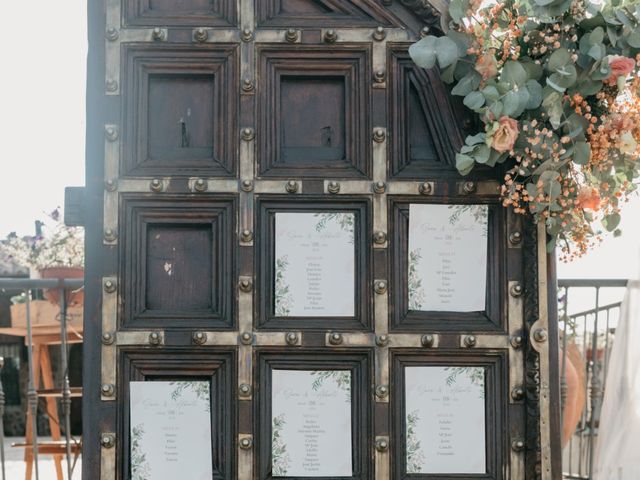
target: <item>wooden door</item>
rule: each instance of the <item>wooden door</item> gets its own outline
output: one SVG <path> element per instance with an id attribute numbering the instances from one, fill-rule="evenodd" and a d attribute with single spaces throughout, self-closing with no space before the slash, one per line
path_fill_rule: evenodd
<path id="1" fill-rule="evenodd" d="M 87 147 L 87 258 L 83 479 L 144 479 L 138 437 L 132 439 L 133 403 L 142 382 L 206 386 L 207 420 L 210 433 L 205 442 L 212 479 L 288 478 L 552 478 L 552 405 L 557 393 L 550 376 L 546 259 L 535 229 L 500 206 L 495 171 L 478 169 L 467 179 L 456 174 L 455 153 L 473 125 L 434 71 L 418 70 L 407 55 L 425 25 L 435 30 L 441 25 L 436 10 L 420 1 L 332 0 L 108 0 L 89 3 L 90 31 L 88 147 Z M 329 384 L 348 392 L 329 418 L 324 404 L 316 420 L 299 420 L 310 405 L 289 408 L 282 394 L 284 386 L 312 397 Z M 313 433 L 286 426 L 279 412 L 299 418 L 290 422 L 311 421 Z"/>

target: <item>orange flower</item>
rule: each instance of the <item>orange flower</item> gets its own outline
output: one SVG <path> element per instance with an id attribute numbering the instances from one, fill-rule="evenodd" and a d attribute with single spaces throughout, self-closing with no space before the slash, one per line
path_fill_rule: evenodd
<path id="1" fill-rule="evenodd" d="M 636 64 L 634 60 L 630 58 L 618 55 L 614 55 L 609 58 L 609 65 L 612 72 L 610 76 L 605 82 L 611 85 L 615 85 L 617 81 L 618 77 L 625 77 L 634 70 Z"/>
<path id="2" fill-rule="evenodd" d="M 519 132 L 518 122 L 516 120 L 509 117 L 504 116 L 499 119 L 497 127 L 493 133 L 491 141 L 491 147 L 501 153 L 507 152 L 513 149 L 514 144 L 518 136 Z"/>
<path id="3" fill-rule="evenodd" d="M 497 75 L 498 71 L 497 61 L 495 57 L 492 49 L 488 52 L 483 55 L 484 56 L 479 57 L 475 66 L 476 71 L 481 74 L 482 78 L 485 80 L 495 77 Z"/>
<path id="4" fill-rule="evenodd" d="M 599 192 L 595 187 L 584 186 L 580 190 L 578 194 L 577 202 L 579 207 L 583 209 L 587 209 L 597 211 L 600 209 L 601 200 Z"/>

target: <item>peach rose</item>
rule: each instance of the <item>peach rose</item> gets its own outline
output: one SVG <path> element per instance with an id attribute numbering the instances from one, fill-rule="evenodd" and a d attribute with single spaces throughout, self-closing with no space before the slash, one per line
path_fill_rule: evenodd
<path id="1" fill-rule="evenodd" d="M 495 77 L 497 75 L 498 71 L 497 61 L 492 51 L 486 53 L 477 59 L 475 67 L 476 71 L 481 74 L 482 78 L 485 80 Z"/>
<path id="2" fill-rule="evenodd" d="M 577 203 L 580 208 L 596 211 L 600 209 L 601 200 L 599 192 L 595 187 L 584 186 L 579 191 L 577 199 Z"/>
<path id="3" fill-rule="evenodd" d="M 518 136 L 519 132 L 518 122 L 516 120 L 509 117 L 504 116 L 499 119 L 498 124 L 491 138 L 491 147 L 495 150 L 501 153 L 507 152 L 513 149 L 514 144 Z"/>
<path id="4" fill-rule="evenodd" d="M 623 56 L 615 55 L 609 57 L 609 65 L 611 69 L 611 75 L 607 78 L 606 83 L 612 85 L 616 84 L 619 77 L 625 77 L 635 69 L 636 63 L 632 58 L 625 57 Z"/>

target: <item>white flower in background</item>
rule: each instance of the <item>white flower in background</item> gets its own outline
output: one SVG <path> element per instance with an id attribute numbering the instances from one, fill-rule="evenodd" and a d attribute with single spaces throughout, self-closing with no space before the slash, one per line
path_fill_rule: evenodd
<path id="1" fill-rule="evenodd" d="M 621 152 L 628 155 L 632 154 L 636 151 L 637 147 L 637 143 L 632 134 L 628 131 L 621 133 L 620 140 L 620 144 L 619 148 Z"/>

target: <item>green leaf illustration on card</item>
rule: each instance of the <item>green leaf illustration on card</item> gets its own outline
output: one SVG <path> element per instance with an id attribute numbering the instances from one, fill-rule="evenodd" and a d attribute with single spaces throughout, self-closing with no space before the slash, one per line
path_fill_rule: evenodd
<path id="1" fill-rule="evenodd" d="M 141 443 L 145 433 L 143 425 L 141 424 L 133 427 L 131 434 L 131 480 L 151 480 L 150 475 L 150 466 L 146 457 L 146 455 L 143 451 Z"/>
<path id="2" fill-rule="evenodd" d="M 349 234 L 349 241 L 352 245 L 354 242 L 354 233 L 355 215 L 351 213 L 333 212 L 328 213 L 319 213 L 315 215 L 319 220 L 316 226 L 316 231 L 321 232 L 327 229 L 329 223 L 334 223 L 342 230 Z"/>
<path id="3" fill-rule="evenodd" d="M 276 259 L 275 277 L 275 296 L 274 300 L 275 304 L 275 315 L 281 317 L 289 316 L 293 305 L 293 297 L 291 293 L 290 288 L 285 279 L 285 273 L 289 264 L 287 255 L 285 255 Z"/>
<path id="4" fill-rule="evenodd" d="M 419 421 L 419 415 L 417 409 L 406 415 L 406 456 L 407 472 L 408 474 L 417 473 L 421 473 L 426 459 L 416 432 L 416 427 Z"/>
<path id="5" fill-rule="evenodd" d="M 171 398 L 175 401 L 181 398 L 186 390 L 190 390 L 194 393 L 196 397 L 204 403 L 207 412 L 210 412 L 210 384 L 205 381 L 182 381 L 178 382 L 170 382 L 170 385 L 175 386 L 174 390 L 171 393 Z"/>
<path id="6" fill-rule="evenodd" d="M 426 298 L 426 294 L 422 285 L 422 280 L 419 275 L 417 267 L 421 259 L 421 249 L 414 249 L 409 253 L 408 274 L 408 284 L 409 306 L 409 310 L 421 310 Z"/>
<path id="7" fill-rule="evenodd" d="M 485 376 L 485 369 L 480 367 L 445 367 L 445 370 L 449 372 L 446 382 L 449 387 L 454 386 L 457 382 L 459 376 L 463 376 L 467 378 L 473 386 L 478 387 L 479 398 L 484 398 Z"/>
<path id="8" fill-rule="evenodd" d="M 324 384 L 325 381 L 329 379 L 333 381 L 339 389 L 345 392 L 347 397 L 347 401 L 351 402 L 351 374 L 349 371 L 339 370 L 324 370 L 322 371 L 312 371 L 311 374 L 314 378 L 312 389 L 316 391 L 320 390 Z"/>
<path id="9" fill-rule="evenodd" d="M 273 418 L 272 423 L 272 477 L 282 476 L 286 476 L 290 463 L 290 458 L 287 452 L 286 444 L 283 440 L 282 435 L 282 430 L 286 423 L 285 419 L 285 415 L 284 413 Z"/>

